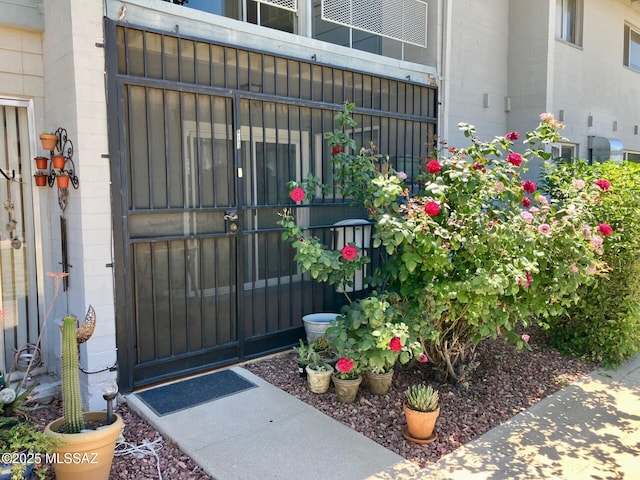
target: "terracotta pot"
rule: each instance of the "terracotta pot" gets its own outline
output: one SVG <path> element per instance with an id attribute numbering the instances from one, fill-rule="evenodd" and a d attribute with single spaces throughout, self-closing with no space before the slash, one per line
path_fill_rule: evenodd
<path id="1" fill-rule="evenodd" d="M 56 180 L 58 188 L 68 188 L 69 184 L 69 176 L 67 175 L 58 175 L 60 176 L 56 176 Z"/>
<path id="2" fill-rule="evenodd" d="M 365 372 L 366 383 L 368 390 L 374 395 L 386 395 L 389 391 L 391 387 L 393 380 L 394 371 L 382 373 Z"/>
<path id="3" fill-rule="evenodd" d="M 65 164 L 66 159 L 64 156 L 60 155 L 56 155 L 52 157 L 52 167 L 55 169 L 63 169 Z"/>
<path id="4" fill-rule="evenodd" d="M 35 182 L 36 186 L 41 187 L 46 186 L 47 184 L 47 175 L 35 175 Z"/>
<path id="5" fill-rule="evenodd" d="M 39 170 L 46 170 L 47 168 L 48 160 L 50 160 L 46 157 L 44 157 L 38 156 L 40 157 L 35 157 L 36 167 Z"/>
<path id="6" fill-rule="evenodd" d="M 110 425 L 84 433 L 73 434 L 57 433 L 65 421 L 61 418 L 50 423 L 45 429 L 45 434 L 59 439 L 63 443 L 53 451 L 57 456 L 58 461 L 53 464 L 56 480 L 108 480 L 111 468 L 116 442 L 123 428 L 123 421 L 120 415 L 114 413 L 114 422 Z M 90 412 L 82 414 L 85 421 L 94 421 L 106 423 L 106 412 Z"/>
<path id="7" fill-rule="evenodd" d="M 307 374 L 307 382 L 311 391 L 319 394 L 324 393 L 328 390 L 331 383 L 331 377 L 335 370 L 330 365 L 326 364 L 326 371 L 319 371 L 312 369 L 309 365 L 305 367 Z"/>
<path id="8" fill-rule="evenodd" d="M 57 142 L 58 140 L 56 135 L 54 134 L 40 134 L 39 139 L 40 137 L 41 144 L 43 149 L 48 151 L 52 151 L 56 148 Z"/>
<path id="9" fill-rule="evenodd" d="M 361 375 L 354 379 L 345 380 L 338 378 L 333 374 L 332 378 L 335 388 L 338 401 L 345 403 L 350 403 L 354 402 L 358 392 L 359 386 L 362 380 Z"/>
<path id="10" fill-rule="evenodd" d="M 435 424 L 439 414 L 439 407 L 437 410 L 430 412 L 422 412 L 411 409 L 405 403 L 403 407 L 407 423 L 408 432 L 410 436 L 409 440 L 415 439 L 418 443 L 430 439 L 434 433 Z"/>

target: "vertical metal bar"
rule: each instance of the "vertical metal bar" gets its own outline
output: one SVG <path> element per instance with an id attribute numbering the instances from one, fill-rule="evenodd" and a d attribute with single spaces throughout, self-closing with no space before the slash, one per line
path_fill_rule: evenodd
<path id="1" fill-rule="evenodd" d="M 61 250 L 61 254 L 62 272 L 69 273 L 69 269 L 70 265 L 68 263 L 67 237 L 66 220 L 63 215 L 60 218 Z M 69 286 L 69 279 L 68 275 L 63 278 L 63 290 L 66 291 Z"/>
<path id="2" fill-rule="evenodd" d="M 151 133 L 149 127 L 151 125 L 149 101 L 149 87 L 144 87 L 144 100 L 146 124 L 145 126 L 146 134 L 146 149 L 145 147 L 149 187 L 147 194 L 148 196 L 147 201 L 150 208 L 154 208 L 153 201 L 153 177 L 150 152 L 151 140 Z M 133 137 L 133 128 L 130 124 L 130 138 Z M 132 165 L 135 163 L 133 158 L 131 158 Z M 133 181 L 137 177 L 132 177 Z"/>
<path id="3" fill-rule="evenodd" d="M 170 161 L 169 148 L 169 138 L 170 134 L 168 116 L 169 114 L 167 104 L 167 96 L 168 98 L 167 90 L 163 90 L 163 125 L 164 129 L 163 133 L 164 137 L 164 152 L 165 172 L 167 172 L 167 180 L 165 183 L 165 203 L 164 208 L 170 208 L 170 193 L 171 189 L 169 183 L 169 176 L 168 174 L 170 166 L 169 165 Z"/>

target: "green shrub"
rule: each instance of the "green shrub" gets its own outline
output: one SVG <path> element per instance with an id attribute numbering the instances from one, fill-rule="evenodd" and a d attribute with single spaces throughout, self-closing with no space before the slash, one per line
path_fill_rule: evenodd
<path id="1" fill-rule="evenodd" d="M 611 269 L 608 276 L 590 285 L 582 285 L 578 291 L 581 301 L 568 309 L 567 314 L 550 321 L 551 342 L 563 352 L 611 366 L 617 365 L 640 351 L 640 206 L 638 202 L 640 195 L 640 165 L 628 162 L 618 163 L 609 162 L 588 166 L 583 160 L 575 163 L 560 166 L 547 173 L 547 187 L 558 193 L 578 175 L 590 183 L 603 178 L 610 182 L 611 188 L 593 208 L 595 218 L 603 219 L 614 228 L 608 242 L 603 243 L 604 259 Z"/>

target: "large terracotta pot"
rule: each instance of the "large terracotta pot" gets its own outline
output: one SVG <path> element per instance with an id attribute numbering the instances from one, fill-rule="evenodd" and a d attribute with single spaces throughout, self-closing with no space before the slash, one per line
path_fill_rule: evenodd
<path id="1" fill-rule="evenodd" d="M 328 364 L 326 364 L 326 370 L 322 371 L 314 370 L 309 364 L 305 367 L 307 374 L 307 382 L 311 391 L 314 393 L 324 393 L 328 390 L 331 383 L 331 377 L 335 370 Z"/>
<path id="2" fill-rule="evenodd" d="M 391 387 L 393 380 L 393 376 L 394 372 L 393 371 L 382 373 L 365 372 L 366 383 L 368 390 L 374 395 L 386 395 L 389 391 Z"/>
<path id="3" fill-rule="evenodd" d="M 358 392 L 359 386 L 362 381 L 361 375 L 354 379 L 345 380 L 338 378 L 333 374 L 332 378 L 335 388 L 338 401 L 345 403 L 350 403 L 354 402 Z"/>
<path id="4" fill-rule="evenodd" d="M 121 415 L 115 414 L 113 424 L 84 433 L 73 434 L 57 433 L 63 426 L 64 420 L 60 418 L 50 423 L 45 429 L 46 434 L 59 439 L 62 443 L 54 452 L 57 457 L 57 462 L 53 464 L 56 480 L 108 480 L 113 459 L 116 442 L 123 428 L 124 424 Z M 84 422 L 101 422 L 106 423 L 106 412 L 89 412 L 83 414 Z"/>
<path id="5" fill-rule="evenodd" d="M 408 437 L 405 433 L 406 438 L 417 443 L 425 443 L 434 438 L 434 430 L 436 421 L 439 415 L 439 407 L 437 410 L 430 412 L 424 412 L 413 410 L 404 404 L 403 408 L 407 422 Z"/>
<path id="6" fill-rule="evenodd" d="M 40 134 L 39 136 L 43 149 L 48 151 L 52 151 L 56 148 L 57 142 L 57 136 L 54 134 Z"/>

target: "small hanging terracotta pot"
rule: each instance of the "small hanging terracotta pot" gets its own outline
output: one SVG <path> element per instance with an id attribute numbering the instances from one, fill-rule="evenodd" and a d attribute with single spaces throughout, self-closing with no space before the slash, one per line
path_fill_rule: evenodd
<path id="1" fill-rule="evenodd" d="M 60 155 L 56 155 L 52 157 L 52 165 L 54 169 L 63 169 L 65 164 L 66 159 L 64 156 Z"/>
<path id="2" fill-rule="evenodd" d="M 36 167 L 39 170 L 46 170 L 47 168 L 48 158 L 39 156 L 35 157 Z"/>
<path id="3" fill-rule="evenodd" d="M 60 188 L 68 188 L 69 182 L 69 176 L 67 175 L 57 175 L 56 178 L 57 186 Z"/>
<path id="4" fill-rule="evenodd" d="M 43 149 L 49 151 L 53 151 L 55 148 L 57 144 L 57 136 L 54 134 L 44 134 L 44 133 L 39 136 Z"/>
<path id="5" fill-rule="evenodd" d="M 47 175 L 42 174 L 38 174 L 34 176 L 35 178 L 35 182 L 36 186 L 40 187 L 48 185 L 47 184 Z"/>

